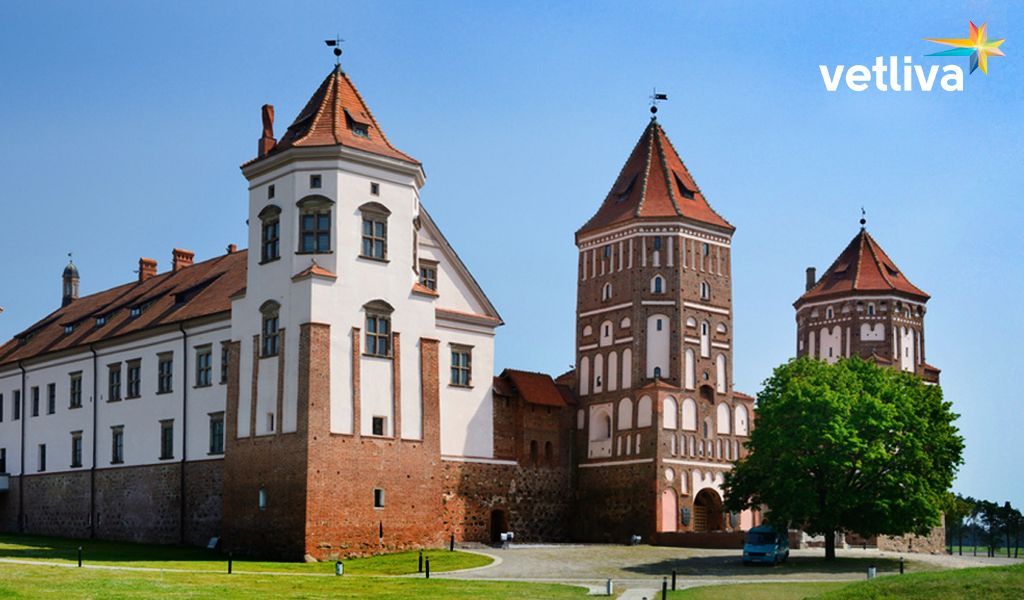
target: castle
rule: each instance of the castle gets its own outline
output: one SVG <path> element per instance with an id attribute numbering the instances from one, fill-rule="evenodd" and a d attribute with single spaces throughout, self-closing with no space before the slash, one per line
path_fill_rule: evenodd
<path id="1" fill-rule="evenodd" d="M 761 522 L 756 510 L 733 515 L 722 510 L 722 475 L 745 453 L 744 440 L 755 425 L 753 398 L 732 388 L 732 225 L 712 208 L 657 120 L 652 117 L 596 214 L 575 233 L 579 251 L 575 369 L 558 377 L 509 369 L 494 377 L 494 337 L 502 318 L 420 202 L 424 167 L 390 142 L 344 70 L 334 68 L 280 139 L 275 138 L 273 107 L 265 106 L 257 157 L 241 166 L 248 185 L 248 248 L 196 263 L 192 251 L 173 249 L 171 269 L 160 273 L 156 260 L 141 258 L 136 281 L 80 298 L 77 266 L 64 269 L 62 306 L 0 347 L 0 530 L 159 543 L 205 544 L 213 536 L 234 552 L 293 559 L 330 557 L 440 544 L 454 540 L 492 541 L 509 529 L 521 540 L 623 541 L 635 534 L 662 544 L 710 543 L 707 534 L 742 531 Z M 864 231 L 797 303 L 798 352 L 832 360 L 856 353 L 930 377 L 938 372 L 924 362 L 924 293 L 911 285 Z"/>

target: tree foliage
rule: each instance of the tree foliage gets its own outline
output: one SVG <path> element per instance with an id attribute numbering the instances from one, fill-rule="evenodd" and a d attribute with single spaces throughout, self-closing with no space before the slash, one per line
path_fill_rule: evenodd
<path id="1" fill-rule="evenodd" d="M 757 399 L 757 421 L 747 443 L 748 455 L 737 462 L 725 479 L 726 506 L 731 510 L 765 506 L 769 510 L 768 521 L 784 526 L 791 525 L 826 537 L 826 557 L 834 557 L 834 531 L 845 530 L 868 536 L 925 533 L 939 523 L 956 470 L 962 462 L 963 440 L 953 422 L 957 418 L 938 386 L 928 385 L 915 376 L 857 358 L 845 359 L 833 364 L 803 357 L 777 367 Z"/>

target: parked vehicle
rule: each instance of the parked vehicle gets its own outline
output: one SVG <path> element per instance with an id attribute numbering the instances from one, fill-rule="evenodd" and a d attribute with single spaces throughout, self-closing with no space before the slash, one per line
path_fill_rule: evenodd
<path id="1" fill-rule="evenodd" d="M 748 565 L 756 563 L 777 564 L 785 562 L 789 556 L 789 545 L 788 534 L 784 531 L 780 532 L 772 527 L 766 525 L 762 525 L 748 530 L 743 550 L 743 564 Z"/>

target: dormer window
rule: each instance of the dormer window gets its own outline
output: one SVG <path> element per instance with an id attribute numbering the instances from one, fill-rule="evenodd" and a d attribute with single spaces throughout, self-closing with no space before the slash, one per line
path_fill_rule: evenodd
<path id="1" fill-rule="evenodd" d="M 140 316 L 142 312 L 142 306 L 134 306 L 129 309 L 129 317 L 134 319 Z"/>
<path id="2" fill-rule="evenodd" d="M 368 128 L 365 124 L 353 123 L 351 131 L 355 136 L 365 138 L 369 138 Z"/>
<path id="3" fill-rule="evenodd" d="M 64 334 L 67 335 L 72 334 L 75 328 L 74 324 L 68 324 L 64 326 Z"/>
<path id="4" fill-rule="evenodd" d="M 96 326 L 99 327 L 105 325 L 107 321 L 107 317 L 105 316 L 100 316 L 96 318 Z"/>
<path id="5" fill-rule="evenodd" d="M 265 263 L 276 260 L 280 257 L 280 208 L 275 205 L 268 205 L 258 214 L 261 221 L 261 262 Z"/>
<path id="6" fill-rule="evenodd" d="M 331 249 L 331 208 L 334 202 L 323 196 L 308 196 L 297 203 L 300 212 L 299 235 L 299 245 L 298 252 L 308 254 L 329 253 Z"/>

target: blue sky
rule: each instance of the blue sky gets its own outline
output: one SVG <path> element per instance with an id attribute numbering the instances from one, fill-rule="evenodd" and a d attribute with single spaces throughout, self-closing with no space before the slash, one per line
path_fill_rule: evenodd
<path id="1" fill-rule="evenodd" d="M 670 95 L 659 118 L 713 206 L 734 224 L 735 384 L 753 394 L 774 367 L 795 353 L 794 300 L 801 294 L 805 266 L 825 269 L 856 232 L 861 205 L 868 210 L 869 230 L 914 283 L 932 295 L 926 323 L 927 360 L 943 369 L 943 388 L 959 414 L 968 449 L 956 490 L 1024 506 L 1020 432 L 1024 427 L 1018 360 L 1023 321 L 1015 300 L 1021 296 L 1024 207 L 1024 70 L 1017 40 L 1024 39 L 1024 7 L 1007 2 L 834 3 L 528 2 L 51 3 L 0 4 L 0 177 L 0 337 L 7 338 L 57 307 L 66 252 L 74 251 L 85 294 L 131 280 L 139 256 L 156 257 L 166 269 L 172 246 L 194 249 L 202 260 L 245 240 L 246 184 L 237 167 L 255 154 L 263 102 L 276 105 L 280 133 L 331 68 L 332 58 L 321 41 L 338 33 L 346 40 L 343 63 L 393 143 L 424 162 L 428 177 L 422 200 L 507 320 L 498 337 L 496 365 L 562 373 L 572 362 L 576 256 L 572 234 L 597 209 L 648 119 L 647 98 L 654 86 Z M 872 64 L 875 56 L 908 55 L 924 66 L 968 60 L 924 57 L 941 49 L 922 37 L 966 37 L 970 19 L 989 22 L 990 37 L 1005 38 L 1006 58 L 991 58 L 989 75 L 968 75 L 963 93 L 825 92 L 817 65 Z"/>

